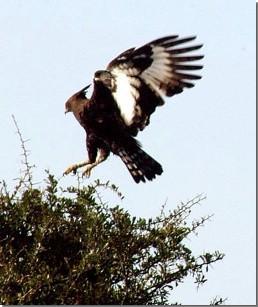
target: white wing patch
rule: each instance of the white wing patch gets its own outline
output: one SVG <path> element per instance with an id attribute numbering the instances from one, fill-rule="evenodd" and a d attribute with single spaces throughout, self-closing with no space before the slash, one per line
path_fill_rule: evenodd
<path id="1" fill-rule="evenodd" d="M 159 46 L 153 46 L 152 44 L 152 51 L 153 53 L 151 57 L 153 61 L 149 68 L 148 68 L 142 72 L 141 76 L 148 85 L 149 85 L 157 92 L 161 95 L 164 94 L 161 89 L 161 84 L 169 82 L 172 76 L 172 72 L 170 67 L 171 63 L 171 61 L 170 56 L 165 47 Z"/>
<path id="2" fill-rule="evenodd" d="M 120 110 L 122 116 L 126 124 L 126 125 L 130 126 L 133 122 L 136 112 L 136 104 L 139 97 L 139 93 L 137 89 L 140 85 L 140 81 L 132 76 L 137 74 L 137 70 L 132 68 L 128 70 L 128 76 L 125 70 L 115 69 L 111 72 L 115 76 L 116 82 L 116 90 L 112 93 L 115 100 Z"/>
<path id="3" fill-rule="evenodd" d="M 149 122 L 150 115 L 154 112 L 156 107 L 166 103 L 162 98 L 165 96 L 170 97 L 181 92 L 186 88 L 190 88 L 194 86 L 191 80 L 196 80 L 202 77 L 191 73 L 191 72 L 202 68 L 202 65 L 193 65 L 189 63 L 203 58 L 203 55 L 196 55 L 189 52 L 200 49 L 203 45 L 184 46 L 180 46 L 195 39 L 195 36 L 191 37 L 179 39 L 177 35 L 169 36 L 155 40 L 136 49 L 132 48 L 126 51 L 109 63 L 107 68 L 115 78 L 114 87 L 112 87 L 112 95 L 120 110 L 121 116 L 126 125 L 135 127 L 139 130 L 143 130 Z"/>

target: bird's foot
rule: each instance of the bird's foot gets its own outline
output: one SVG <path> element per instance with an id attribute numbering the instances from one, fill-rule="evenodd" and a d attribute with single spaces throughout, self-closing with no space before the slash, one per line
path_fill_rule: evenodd
<path id="1" fill-rule="evenodd" d="M 72 172 L 74 173 L 72 174 L 76 174 L 78 167 L 79 169 L 78 164 L 74 164 L 70 166 L 64 171 L 63 175 L 67 175 Z"/>
<path id="2" fill-rule="evenodd" d="M 87 165 L 84 169 L 84 170 L 82 174 L 83 178 L 85 175 L 88 179 L 90 177 L 91 173 L 91 171 L 93 167 L 90 163 L 89 165 Z"/>
<path id="3" fill-rule="evenodd" d="M 81 162 L 77 163 L 76 163 L 70 166 L 64 171 L 63 175 L 67 175 L 72 172 L 74 173 L 72 174 L 76 174 L 77 170 L 78 169 L 90 163 L 89 162 L 88 160 L 84 161 Z"/>

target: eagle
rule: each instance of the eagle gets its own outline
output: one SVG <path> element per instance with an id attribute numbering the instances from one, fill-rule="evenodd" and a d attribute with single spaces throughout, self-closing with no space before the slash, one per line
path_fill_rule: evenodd
<path id="1" fill-rule="evenodd" d="M 170 35 L 152 41 L 138 48 L 131 48 L 120 54 L 109 63 L 106 69 L 96 71 L 93 78 L 93 89 L 91 97 L 87 98 L 87 91 L 90 85 L 84 87 L 69 98 L 65 104 L 65 113 L 72 112 L 77 120 L 86 131 L 86 145 L 88 153 L 88 159 L 70 166 L 64 171 L 64 175 L 75 173 L 80 167 L 85 167 L 82 175 L 89 177 L 93 168 L 105 160 L 111 152 L 120 157 L 136 183 L 152 180 L 163 173 L 162 165 L 145 152 L 135 137 L 150 123 L 150 117 L 157 107 L 164 104 L 163 96 L 170 97 L 180 93 L 186 88 L 192 88 L 195 80 L 202 78 L 194 72 L 203 68 L 195 64 L 205 56 L 193 52 L 201 48 L 203 44 L 192 44 L 196 36 L 182 38 L 177 35 Z"/>

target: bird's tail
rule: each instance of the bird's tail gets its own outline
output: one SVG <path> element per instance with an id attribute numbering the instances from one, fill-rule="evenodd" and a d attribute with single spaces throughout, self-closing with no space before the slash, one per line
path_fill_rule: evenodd
<path id="1" fill-rule="evenodd" d="M 125 164 L 136 183 L 139 183 L 140 181 L 145 182 L 145 179 L 149 180 L 153 180 L 157 175 L 161 175 L 163 171 L 161 165 L 155 160 L 142 150 L 138 144 L 135 144 L 135 146 L 128 148 L 123 147 L 119 148 L 117 153 L 122 160 Z"/>

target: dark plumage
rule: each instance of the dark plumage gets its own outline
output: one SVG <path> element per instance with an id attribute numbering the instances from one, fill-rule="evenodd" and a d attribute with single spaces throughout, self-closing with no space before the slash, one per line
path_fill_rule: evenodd
<path id="1" fill-rule="evenodd" d="M 183 46 L 196 38 L 194 37 L 180 39 L 176 36 L 168 36 L 153 41 L 137 49 L 131 48 L 121 54 L 109 63 L 106 70 L 101 70 L 96 72 L 93 80 L 94 86 L 92 95 L 90 99 L 86 98 L 87 86 L 69 98 L 65 105 L 66 112 L 72 112 L 86 132 L 86 140 L 88 155 L 88 160 L 72 165 L 66 169 L 65 174 L 76 171 L 79 167 L 86 166 L 83 174 L 89 176 L 91 169 L 106 159 L 111 152 L 119 156 L 125 164 L 136 182 L 151 180 L 162 173 L 161 165 L 141 149 L 140 145 L 134 137 L 149 124 L 151 114 L 155 111 L 156 107 L 164 104 L 163 96 L 172 96 L 182 92 L 184 88 L 190 88 L 194 86 L 193 81 L 202 78 L 189 72 L 201 69 L 202 65 L 192 65 L 191 62 L 202 59 L 203 55 L 195 55 L 190 52 L 199 49 L 203 45 Z"/>

